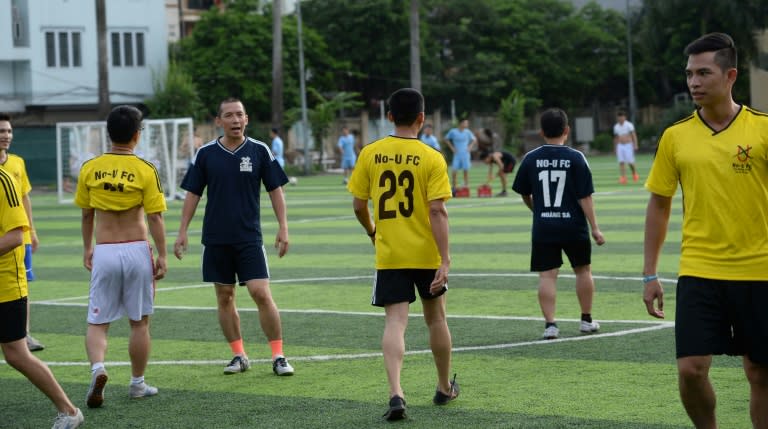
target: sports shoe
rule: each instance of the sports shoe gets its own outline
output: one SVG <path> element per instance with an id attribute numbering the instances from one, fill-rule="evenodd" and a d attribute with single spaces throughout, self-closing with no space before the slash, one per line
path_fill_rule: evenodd
<path id="1" fill-rule="evenodd" d="M 600 327 L 599 323 L 595 321 L 589 322 L 582 320 L 580 323 L 580 332 L 585 333 L 591 333 L 596 332 L 598 331 Z"/>
<path id="2" fill-rule="evenodd" d="M 391 421 L 401 420 L 407 417 L 406 414 L 406 402 L 401 396 L 395 395 L 390 399 L 389 404 L 389 409 L 383 416 L 386 420 Z"/>
<path id="3" fill-rule="evenodd" d="M 76 409 L 76 415 L 69 415 L 62 412 L 58 413 L 58 414 L 51 429 L 73 429 L 79 427 L 84 421 L 84 417 L 80 409 Z"/>
<path id="4" fill-rule="evenodd" d="M 496 197 L 506 197 L 508 195 L 506 190 L 504 191 L 502 191 L 497 194 Z"/>
<path id="5" fill-rule="evenodd" d="M 148 385 L 145 381 L 137 384 L 131 384 L 129 388 L 129 395 L 131 399 L 134 399 L 146 397 L 153 396 L 158 394 L 158 388 Z"/>
<path id="6" fill-rule="evenodd" d="M 103 368 L 98 368 L 92 375 L 92 379 L 86 398 L 86 403 L 89 408 L 96 408 L 101 407 L 104 397 L 104 392 L 105 386 L 108 380 L 108 376 L 106 370 Z"/>
<path id="7" fill-rule="evenodd" d="M 627 178 L 624 176 L 620 176 L 619 181 L 620 184 L 627 184 Z"/>
<path id="8" fill-rule="evenodd" d="M 30 352 L 32 352 L 44 350 L 44 345 L 37 340 L 35 338 L 28 334 L 26 337 L 27 346 Z"/>
<path id="9" fill-rule="evenodd" d="M 456 375 L 455 373 L 453 379 L 450 383 L 450 393 L 446 394 L 437 389 L 433 398 L 433 403 L 436 405 L 445 405 L 459 396 L 460 390 L 458 383 L 456 381 Z"/>
<path id="10" fill-rule="evenodd" d="M 555 339 L 559 337 L 559 328 L 553 325 L 546 328 L 542 336 L 545 339 Z"/>
<path id="11" fill-rule="evenodd" d="M 639 175 L 637 173 L 633 173 L 633 180 L 634 182 L 638 182 L 639 178 Z"/>
<path id="12" fill-rule="evenodd" d="M 283 356 L 278 356 L 273 362 L 273 371 L 276 375 L 281 376 L 290 376 L 294 374 L 294 369 L 287 361 Z"/>
<path id="13" fill-rule="evenodd" d="M 236 355 L 231 361 L 224 369 L 224 374 L 229 375 L 247 371 L 250 367 L 249 359 L 245 356 Z"/>

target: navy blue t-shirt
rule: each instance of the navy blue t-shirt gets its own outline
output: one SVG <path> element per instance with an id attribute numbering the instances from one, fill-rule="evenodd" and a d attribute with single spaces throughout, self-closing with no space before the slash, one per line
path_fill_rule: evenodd
<path id="1" fill-rule="evenodd" d="M 532 242 L 570 242 L 590 239 L 587 220 L 578 201 L 594 193 L 592 177 L 587 160 L 582 153 L 570 147 L 559 145 L 544 145 L 526 154 L 520 165 L 512 187 L 514 191 L 522 195 L 533 195 L 533 219 Z"/>
<path id="2" fill-rule="evenodd" d="M 288 178 L 265 143 L 251 138 L 246 138 L 242 144 L 232 151 L 223 146 L 217 138 L 200 148 L 194 158 L 181 184 L 181 188 L 196 195 L 202 196 L 207 186 L 207 199 L 203 224 L 202 245 L 215 245 L 251 242 L 262 244 L 262 236 L 260 222 L 260 190 L 262 182 L 267 193 L 287 183 Z"/>

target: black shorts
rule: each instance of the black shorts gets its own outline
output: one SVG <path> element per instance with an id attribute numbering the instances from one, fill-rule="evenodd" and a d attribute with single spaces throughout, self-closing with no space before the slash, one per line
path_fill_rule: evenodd
<path id="1" fill-rule="evenodd" d="M 733 281 L 704 279 L 696 277 L 683 276 L 678 279 L 676 297 L 676 319 L 675 332 L 677 357 L 717 355 L 747 355 L 753 362 L 768 366 L 768 295 L 768 281 Z"/>
<path id="2" fill-rule="evenodd" d="M 203 250 L 202 261 L 203 281 L 228 285 L 233 285 L 238 282 L 243 286 L 247 281 L 255 279 L 269 279 L 269 273 L 264 245 L 259 243 L 240 243 L 229 245 L 206 245 Z"/>
<path id="3" fill-rule="evenodd" d="M 432 299 L 440 296 L 444 294 L 448 287 L 446 283 L 442 291 L 434 295 L 430 293 L 429 289 L 431 283 L 434 279 L 436 269 L 386 269 L 382 270 L 377 270 L 374 279 L 371 305 L 383 307 L 389 304 L 404 302 L 414 303 L 416 299 L 415 290 L 417 289 L 422 300 Z"/>
<path id="4" fill-rule="evenodd" d="M 591 242 L 587 240 L 573 242 L 532 242 L 531 249 L 531 261 L 530 270 L 534 272 L 541 272 L 550 270 L 561 267 L 563 263 L 562 252 L 565 252 L 573 268 L 591 264 Z"/>
<path id="5" fill-rule="evenodd" d="M 27 334 L 26 328 L 27 314 L 27 296 L 16 300 L 0 303 L 0 343 L 10 343 L 25 338 Z"/>

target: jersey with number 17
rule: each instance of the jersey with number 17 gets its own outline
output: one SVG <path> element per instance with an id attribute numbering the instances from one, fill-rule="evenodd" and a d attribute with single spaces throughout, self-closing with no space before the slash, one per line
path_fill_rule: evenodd
<path id="1" fill-rule="evenodd" d="M 365 146 L 360 153 L 359 158 L 348 185 L 349 190 L 357 199 L 372 200 L 376 230 L 376 269 L 401 269 L 405 268 L 426 269 L 438 268 L 442 262 L 432 233 L 429 214 L 430 201 L 447 200 L 452 196 L 445 159 L 440 152 L 424 144 L 416 138 L 389 136 Z"/>
<path id="2" fill-rule="evenodd" d="M 534 149 L 526 154 L 521 163 L 514 181 L 512 189 L 519 194 L 533 196 L 533 217 L 532 242 L 568 242 L 590 240 L 587 221 L 578 200 L 594 194 L 594 187 L 591 172 L 585 156 L 577 150 L 566 146 L 547 144 Z"/>

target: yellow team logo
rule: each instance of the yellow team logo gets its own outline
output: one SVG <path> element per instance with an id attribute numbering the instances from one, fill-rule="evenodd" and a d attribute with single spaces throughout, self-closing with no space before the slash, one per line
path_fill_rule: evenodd
<path id="1" fill-rule="evenodd" d="M 750 161 L 752 157 L 749 152 L 752 150 L 752 146 L 748 145 L 744 147 L 737 145 L 737 149 L 734 158 L 739 162 L 733 162 L 732 167 L 735 173 L 740 174 L 749 174 L 751 171 L 751 165 Z"/>

